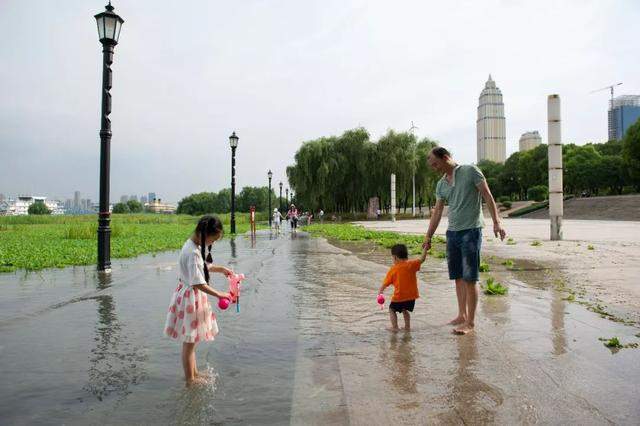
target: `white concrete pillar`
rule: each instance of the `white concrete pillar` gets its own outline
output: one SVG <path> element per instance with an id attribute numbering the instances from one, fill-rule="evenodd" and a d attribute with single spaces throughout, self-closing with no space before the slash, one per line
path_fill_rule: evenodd
<path id="1" fill-rule="evenodd" d="M 395 174 L 391 174 L 391 220 L 394 221 L 396 220 L 396 176 Z"/>
<path id="2" fill-rule="evenodd" d="M 548 167 L 550 231 L 550 236 L 551 240 L 562 240 L 563 195 L 563 166 L 561 134 L 561 104 L 559 94 L 548 95 Z"/>

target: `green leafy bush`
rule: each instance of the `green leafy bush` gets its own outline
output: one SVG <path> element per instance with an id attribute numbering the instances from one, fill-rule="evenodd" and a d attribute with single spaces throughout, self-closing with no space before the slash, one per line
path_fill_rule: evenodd
<path id="1" fill-rule="evenodd" d="M 533 200 L 537 202 L 541 202 L 547 199 L 548 195 L 548 187 L 544 185 L 537 185 L 532 187 L 527 190 L 527 197 L 529 200 Z"/>

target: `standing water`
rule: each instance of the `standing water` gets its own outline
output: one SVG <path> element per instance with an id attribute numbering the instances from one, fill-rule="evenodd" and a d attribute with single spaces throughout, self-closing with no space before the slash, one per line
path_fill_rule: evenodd
<path id="1" fill-rule="evenodd" d="M 214 246 L 214 261 L 248 276 L 243 282 L 240 313 L 233 306 L 217 314 L 220 331 L 214 342 L 197 345 L 198 368 L 209 375 L 207 385 L 185 387 L 180 358 L 181 345 L 163 336 L 164 321 L 177 277 L 177 251 L 114 262 L 112 277 L 100 278 L 91 266 L 0 275 L 0 424 L 369 424 L 553 422 L 562 419 L 585 423 L 628 422 L 638 418 L 640 403 L 636 385 L 640 380 L 638 350 L 625 350 L 614 355 L 596 339 L 603 334 L 631 338 L 637 330 L 604 320 L 568 302 L 541 284 L 545 278 L 531 276 L 531 284 L 512 279 L 508 298 L 481 298 L 476 333 L 462 338 L 451 334 L 446 322 L 455 311 L 455 297 L 442 260 L 430 259 L 419 276 L 421 297 L 416 303 L 411 332 L 387 333 L 388 312 L 380 309 L 374 296 L 387 267 L 303 234 L 277 236 L 261 233 L 255 241 L 244 237 L 221 241 Z M 227 280 L 213 273 L 213 286 L 226 291 Z"/>

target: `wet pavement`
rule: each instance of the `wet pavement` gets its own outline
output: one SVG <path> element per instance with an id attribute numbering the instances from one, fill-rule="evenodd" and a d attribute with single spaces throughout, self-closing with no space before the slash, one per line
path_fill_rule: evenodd
<path id="1" fill-rule="evenodd" d="M 510 287 L 506 297 L 480 296 L 476 333 L 468 336 L 454 336 L 446 323 L 456 311 L 455 295 L 442 260 L 429 259 L 419 276 L 421 297 L 416 303 L 411 332 L 388 333 L 388 314 L 375 303 L 376 291 L 387 269 L 385 254 L 358 246 L 340 248 L 302 234 L 275 237 L 262 233 L 255 241 L 245 238 L 221 241 L 214 248 L 215 260 L 247 275 L 240 313 L 232 309 L 217 314 L 221 332 L 214 342 L 197 346 L 198 367 L 212 375 L 207 385 L 185 389 L 180 363 L 180 346 L 161 335 L 168 303 L 176 281 L 176 252 L 115 261 L 111 279 L 100 279 L 90 266 L 28 273 L 0 274 L 0 378 L 0 424 L 14 424 L 466 424 L 470 423 L 527 424 L 638 424 L 640 417 L 640 349 L 608 350 L 597 338 L 618 336 L 623 343 L 640 342 L 638 328 L 608 321 L 581 306 L 563 301 L 564 294 L 553 290 L 548 270 L 497 271 L 490 274 Z M 214 286 L 226 288 L 226 283 L 215 274 Z"/>

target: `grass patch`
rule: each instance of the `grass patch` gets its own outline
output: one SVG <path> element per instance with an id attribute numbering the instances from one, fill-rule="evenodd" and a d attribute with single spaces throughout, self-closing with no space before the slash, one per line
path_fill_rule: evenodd
<path id="1" fill-rule="evenodd" d="M 543 244 L 540 241 L 536 240 L 530 243 L 532 244 L 529 245 L 534 246 L 540 246 Z"/>
<path id="2" fill-rule="evenodd" d="M 508 292 L 508 288 L 504 286 L 500 283 L 495 281 L 493 277 L 487 278 L 486 284 L 483 288 L 484 293 L 488 295 L 504 295 Z"/>
<path id="3" fill-rule="evenodd" d="M 617 337 L 613 337 L 608 339 L 606 338 L 599 338 L 600 341 L 603 341 L 605 346 L 609 348 L 614 348 L 619 349 L 623 348 L 623 345 L 622 345 Z"/>
<path id="4" fill-rule="evenodd" d="M 488 272 L 490 271 L 490 267 L 488 263 L 484 261 L 481 261 L 479 267 L 479 272 Z"/>
<path id="5" fill-rule="evenodd" d="M 321 236 L 329 239 L 333 239 L 343 241 L 371 241 L 382 247 L 390 249 L 394 244 L 405 244 L 412 255 L 419 254 L 422 252 L 422 246 L 424 239 L 424 235 L 402 234 L 386 231 L 376 231 L 367 229 L 361 226 L 349 224 L 314 224 L 304 227 L 304 230 L 308 232 L 313 236 Z M 441 250 L 446 240 L 439 236 L 432 237 L 432 247 L 429 252 L 429 255 L 436 258 L 446 258 L 446 252 Z"/>
<path id="6" fill-rule="evenodd" d="M 509 245 L 516 245 L 516 241 L 512 238 L 510 238 L 512 237 L 508 238 L 506 244 Z"/>
<path id="7" fill-rule="evenodd" d="M 571 293 L 567 296 L 568 297 L 563 298 L 563 300 L 571 302 L 575 301 L 575 294 Z"/>
<path id="8" fill-rule="evenodd" d="M 3 229 L 0 239 L 0 272 L 11 272 L 18 269 L 37 270 L 45 268 L 95 264 L 97 257 L 97 215 L 64 215 L 62 216 L 22 216 L 0 217 L 0 225 Z M 111 222 L 111 255 L 112 259 L 132 257 L 147 253 L 151 253 L 180 248 L 193 231 L 199 217 L 184 215 L 129 214 L 123 215 L 113 214 Z M 243 233 L 249 230 L 248 214 L 237 214 L 236 219 L 237 233 Z M 218 215 L 223 222 L 225 231 L 229 231 L 229 215 Z"/>
<path id="9" fill-rule="evenodd" d="M 506 267 L 507 268 L 512 268 L 514 267 L 514 263 L 513 260 L 506 260 L 502 262 L 502 265 Z"/>
<path id="10" fill-rule="evenodd" d="M 588 245 L 587 249 L 590 250 L 594 250 L 594 246 L 592 245 Z"/>

